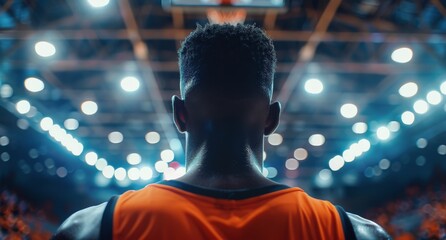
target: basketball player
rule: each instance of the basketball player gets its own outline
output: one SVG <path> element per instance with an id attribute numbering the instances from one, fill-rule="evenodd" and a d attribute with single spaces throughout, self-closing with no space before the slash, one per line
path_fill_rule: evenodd
<path id="1" fill-rule="evenodd" d="M 274 239 L 390 239 L 387 233 L 375 223 L 345 211 L 340 207 L 308 196 L 302 189 L 277 183 L 262 175 L 263 162 L 264 136 L 273 133 L 278 125 L 281 108 L 279 102 L 272 102 L 273 82 L 276 60 L 273 44 L 263 31 L 254 25 L 213 25 L 199 26 L 185 39 L 179 52 L 180 82 L 181 98 L 176 96 L 172 98 L 174 121 L 179 131 L 186 134 L 186 174 L 176 180 L 166 180 L 111 198 L 108 202 L 82 210 L 74 214 L 63 223 L 53 238 L 58 239 L 217 239 Z"/>

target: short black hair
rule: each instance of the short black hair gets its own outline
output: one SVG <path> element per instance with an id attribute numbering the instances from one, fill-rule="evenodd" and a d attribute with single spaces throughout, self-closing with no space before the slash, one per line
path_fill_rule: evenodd
<path id="1" fill-rule="evenodd" d="M 276 56 L 272 40 L 268 37 L 264 31 L 255 25 L 245 24 L 229 25 L 231 24 L 206 24 L 204 27 L 199 25 L 184 41 L 179 50 L 180 88 L 183 99 L 189 91 L 194 87 L 200 85 L 205 85 L 218 88 L 218 89 L 225 88 L 233 91 L 257 91 L 265 95 L 271 99 L 273 90 L 273 81 L 276 63 Z"/>

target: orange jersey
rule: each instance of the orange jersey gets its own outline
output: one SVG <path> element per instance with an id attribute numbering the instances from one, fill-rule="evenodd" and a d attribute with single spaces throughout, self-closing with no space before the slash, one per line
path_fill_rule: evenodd
<path id="1" fill-rule="evenodd" d="M 196 240 L 205 239 L 291 239 L 345 239 L 346 217 L 345 212 L 336 207 L 329 202 L 316 199 L 309 196 L 300 188 L 283 185 L 277 185 L 245 190 L 220 190 L 197 187 L 173 180 L 148 185 L 139 191 L 129 191 L 109 201 L 104 214 L 101 227 L 101 234 L 102 238 L 125 239 L 192 239 Z"/>

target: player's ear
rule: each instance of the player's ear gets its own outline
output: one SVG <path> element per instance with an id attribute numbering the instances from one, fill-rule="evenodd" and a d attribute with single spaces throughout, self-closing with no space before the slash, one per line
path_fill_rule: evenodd
<path id="1" fill-rule="evenodd" d="M 270 105 L 270 106 L 268 115 L 264 130 L 264 135 L 269 135 L 275 131 L 278 126 L 279 122 L 281 109 L 281 105 L 280 102 L 275 102 Z"/>
<path id="2" fill-rule="evenodd" d="M 177 96 L 174 95 L 172 98 L 173 118 L 175 124 L 179 132 L 183 133 L 186 132 L 187 112 L 185 106 L 184 100 L 182 100 Z"/>

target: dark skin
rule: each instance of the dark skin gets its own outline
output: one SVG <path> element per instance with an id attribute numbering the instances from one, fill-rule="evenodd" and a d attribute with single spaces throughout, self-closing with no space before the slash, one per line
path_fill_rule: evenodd
<path id="1" fill-rule="evenodd" d="M 186 134 L 186 165 L 187 173 L 176 180 L 189 184 L 201 187 L 220 189 L 243 189 L 254 188 L 278 184 L 262 175 L 264 136 L 273 133 L 279 123 L 281 108 L 280 102 L 270 103 L 269 98 L 256 94 L 231 94 L 207 89 L 190 91 L 183 100 L 176 96 L 172 98 L 174 121 L 179 131 Z M 82 210 L 74 214 L 63 223 L 56 234 L 54 239 L 98 239 L 101 219 L 106 203 Z M 377 224 L 354 214 L 348 213 L 358 239 L 391 239 L 389 235 Z"/>

